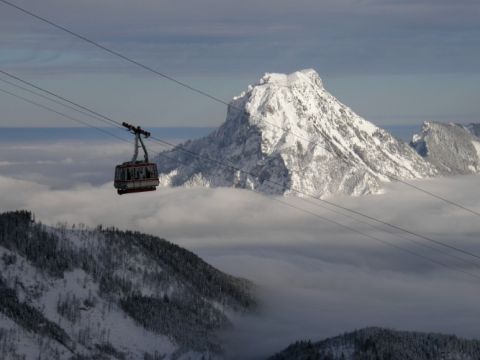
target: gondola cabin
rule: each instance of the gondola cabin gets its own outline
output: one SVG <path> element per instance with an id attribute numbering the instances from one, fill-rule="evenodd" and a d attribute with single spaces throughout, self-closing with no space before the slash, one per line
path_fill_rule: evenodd
<path id="1" fill-rule="evenodd" d="M 117 190 L 117 194 L 121 194 L 150 191 L 155 191 L 157 186 L 159 185 L 158 173 L 157 168 L 155 163 L 145 163 L 139 161 L 135 163 L 127 162 L 116 166 L 114 186 Z"/>
<path id="2" fill-rule="evenodd" d="M 154 191 L 159 184 L 157 164 L 149 162 L 147 150 L 141 136 L 148 138 L 150 133 L 138 127 L 125 123 L 121 124 L 135 135 L 134 154 L 132 160 L 116 166 L 115 170 L 114 185 L 119 195 L 130 193 L 144 192 L 149 191 Z M 144 152 L 144 160 L 142 161 L 137 160 L 138 155 L 138 151 L 141 146 Z"/>

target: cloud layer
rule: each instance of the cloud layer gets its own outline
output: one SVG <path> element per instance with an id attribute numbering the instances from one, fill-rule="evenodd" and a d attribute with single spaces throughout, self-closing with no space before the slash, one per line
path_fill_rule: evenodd
<path id="1" fill-rule="evenodd" d="M 467 71 L 477 71 L 475 60 L 478 56 L 478 14 L 480 7 L 476 1 L 450 1 L 331 0 L 319 2 L 304 0 L 295 2 L 270 0 L 260 2 L 251 0 L 235 3 L 213 0 L 172 2 L 164 1 L 143 1 L 141 5 L 130 1 L 86 1 L 65 5 L 64 1 L 50 0 L 40 4 L 26 0 L 18 3 L 37 13 L 56 20 L 100 41 L 121 49 L 150 63 L 161 61 L 163 66 L 176 72 L 248 72 L 252 68 L 264 68 L 268 64 L 269 69 L 310 66 L 313 57 L 326 73 L 375 73 Z M 25 61 L 25 66 L 32 66 L 32 57 L 44 64 L 49 61 L 58 66 L 62 63 L 70 69 L 86 69 L 80 63 L 92 56 L 101 61 L 92 61 L 90 66 L 106 70 L 114 68 L 123 69 L 122 63 L 113 62 L 96 51 L 3 5 L 0 15 L 1 30 L 12 35 L 2 41 L 12 49 L 5 60 Z M 59 56 L 57 50 L 70 50 L 68 55 Z"/>
<path id="2" fill-rule="evenodd" d="M 239 189 L 205 189 L 163 188 L 154 193 L 117 196 L 111 182 L 100 184 L 111 172 L 92 163 L 103 148 L 104 164 L 128 151 L 128 147 L 107 149 L 104 145 L 77 146 L 74 151 L 71 144 L 57 144 L 43 149 L 37 145 L 27 150 L 20 145 L 12 149 L 0 166 L 0 211 L 26 208 L 34 211 L 38 219 L 48 224 L 62 222 L 86 224 L 93 227 L 99 224 L 142 231 L 164 237 L 192 250 L 221 270 L 250 279 L 257 284 L 261 305 L 256 315 L 235 317 L 235 329 L 223 334 L 230 357 L 236 359 L 259 359 L 281 349 L 292 341 L 302 338 L 319 339 L 356 328 L 373 325 L 412 330 L 438 331 L 478 338 L 478 280 L 377 242 L 341 227 L 283 205 L 271 198 Z M 353 198 L 334 197 L 333 201 L 456 246 L 480 253 L 478 220 L 471 216 L 399 184 L 389 184 L 382 195 Z M 435 250 L 421 246 L 401 237 L 327 211 L 302 199 L 286 199 L 290 203 L 342 223 L 453 267 L 480 275 L 479 267 L 461 262 Z M 478 210 L 478 176 L 421 181 L 416 184 Z M 29 160 L 30 164 L 40 163 L 51 171 L 31 171 L 28 175 L 12 165 Z M 91 181 L 69 182 L 83 162 L 92 164 L 81 170 L 95 174 Z M 61 174 L 66 174 L 61 185 L 56 180 Z"/>
<path id="3" fill-rule="evenodd" d="M 109 181 L 113 176 L 115 164 L 130 160 L 133 146 L 123 142 L 82 141 L 51 141 L 11 142 L 7 141 L 0 143 L 0 151 L 1 155 L 0 170 L 1 175 L 47 185 L 53 189 L 68 188 L 85 183 L 99 185 Z"/>

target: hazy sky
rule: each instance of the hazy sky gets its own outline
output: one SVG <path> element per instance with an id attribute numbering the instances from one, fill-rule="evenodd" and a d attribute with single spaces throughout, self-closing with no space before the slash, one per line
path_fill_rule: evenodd
<path id="1" fill-rule="evenodd" d="M 304 68 L 315 68 L 320 74 L 328 90 L 361 115 L 378 124 L 416 123 L 426 120 L 467 122 L 480 120 L 480 104 L 477 99 L 480 88 L 480 3 L 476 0 L 261 0 L 228 1 L 222 0 L 80 0 L 10 0 L 15 3 L 100 42 L 148 65 L 205 90 L 227 101 L 268 72 L 289 72 Z M 0 67 L 100 111 L 121 121 L 127 120 L 151 126 L 215 126 L 224 120 L 225 108 L 100 51 L 5 5 L 0 3 Z M 56 126 L 67 124 L 62 119 L 2 94 L 0 98 L 0 126 Z M 0 88 L 13 89 L 0 82 Z"/>

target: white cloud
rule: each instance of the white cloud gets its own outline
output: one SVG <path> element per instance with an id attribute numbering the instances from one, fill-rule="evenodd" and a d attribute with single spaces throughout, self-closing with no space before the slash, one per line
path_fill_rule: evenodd
<path id="1" fill-rule="evenodd" d="M 54 188 L 69 188 L 76 185 L 85 184 L 99 185 L 111 179 L 113 175 L 115 164 L 131 159 L 132 145 L 109 141 L 104 142 L 96 141 L 69 141 L 18 143 L 6 142 L 0 145 L 0 152 L 2 159 L 0 163 L 1 175 L 34 182 L 44 184 Z"/>
<path id="2" fill-rule="evenodd" d="M 15 164 L 9 161 L 0 161 L 0 166 L 9 166 Z"/>

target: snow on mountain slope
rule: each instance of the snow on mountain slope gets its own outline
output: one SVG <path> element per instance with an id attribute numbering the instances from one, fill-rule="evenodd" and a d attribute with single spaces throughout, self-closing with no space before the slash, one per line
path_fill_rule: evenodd
<path id="1" fill-rule="evenodd" d="M 0 214 L 0 358 L 51 359 L 186 359 L 219 358 L 223 350 L 215 332 L 232 326 L 228 314 L 250 310 L 255 305 L 249 282 L 219 272 L 193 254 L 162 239 L 138 233 L 120 231 L 113 229 L 96 229 L 48 228 L 32 221 L 32 215 L 26 211 Z"/>
<path id="2" fill-rule="evenodd" d="M 473 135 L 474 131 L 473 125 L 468 128 L 461 125 L 451 123 L 447 124 L 434 122 L 424 122 L 421 132 L 414 135 L 411 144 L 417 151 L 422 156 L 436 167 L 441 174 L 467 174 L 478 173 L 480 170 L 480 139 Z"/>
<path id="3" fill-rule="evenodd" d="M 156 158 L 162 184 L 173 186 L 231 186 L 254 189 L 271 194 L 298 194 L 296 190 L 318 196 L 323 196 L 335 193 L 357 195 L 376 192 L 380 189 L 381 181 L 388 181 L 391 176 L 409 179 L 435 175 L 433 167 L 422 159 L 411 147 L 357 115 L 326 91 L 318 74 L 312 69 L 295 72 L 289 75 L 279 74 L 267 74 L 255 85 L 250 87 L 232 101 L 229 107 L 226 120 L 217 130 L 206 137 L 181 144 L 172 150 L 162 153 Z M 245 171 L 241 172 L 222 166 L 217 161 L 230 164 Z M 200 153 L 200 159 L 188 152 Z"/>
<path id="4" fill-rule="evenodd" d="M 480 123 L 469 123 L 471 124 L 463 125 L 463 127 L 467 130 L 473 135 L 477 137 L 480 137 Z"/>

